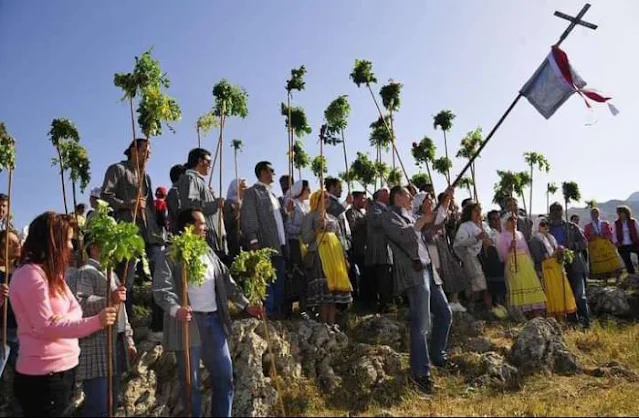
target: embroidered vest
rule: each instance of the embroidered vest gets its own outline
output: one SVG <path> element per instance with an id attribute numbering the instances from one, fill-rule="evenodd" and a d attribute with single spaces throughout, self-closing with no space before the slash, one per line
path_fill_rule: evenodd
<path id="1" fill-rule="evenodd" d="M 636 220 L 633 218 L 627 220 L 628 227 L 630 239 L 633 245 L 639 245 L 639 236 L 637 235 Z M 617 239 L 620 244 L 623 245 L 623 226 L 621 220 L 618 219 L 615 223 L 616 233 Z"/>

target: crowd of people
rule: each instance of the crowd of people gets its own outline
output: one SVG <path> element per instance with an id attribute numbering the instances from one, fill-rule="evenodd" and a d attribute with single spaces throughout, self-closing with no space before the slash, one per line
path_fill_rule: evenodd
<path id="1" fill-rule="evenodd" d="M 84 213 L 85 207 L 76 207 L 76 216 L 45 212 L 32 221 L 24 238 L 9 221 L 5 196 L 0 196 L 0 247 L 9 241 L 9 260 L 0 252 L 1 275 L 9 275 L 9 286 L 1 286 L 0 302 L 10 304 L 8 322 L 9 366 L 15 373 L 13 415 L 61 417 L 69 405 L 74 382 L 81 382 L 85 397 L 83 416 L 104 416 L 118 404 L 118 385 L 128 364 L 137 354 L 129 319 L 135 316 L 130 292 L 139 276 L 152 281 L 152 317 L 148 339 L 163 344 L 165 350 L 176 352 L 181 382 L 190 372 L 192 416 L 202 415 L 200 359 L 209 373 L 213 388 L 212 415 L 231 416 L 233 397 L 233 367 L 228 345 L 231 323 L 229 300 L 252 317 L 321 321 L 337 332 L 342 314 L 351 306 L 364 312 L 387 313 L 407 305 L 410 325 L 410 370 L 417 387 L 427 394 L 435 391 L 430 368 L 451 366 L 447 356 L 448 338 L 454 312 L 492 313 L 496 318 L 550 316 L 590 326 L 590 316 L 585 292 L 586 278 L 619 277 L 625 270 L 635 272 L 630 255 L 639 253 L 639 227 L 628 207 L 620 207 L 614 226 L 599 218 L 599 210 L 593 207 L 590 221 L 583 232 L 576 222 L 566 222 L 562 205 L 554 202 L 548 215 L 531 219 L 519 209 L 515 198 L 506 198 L 499 209 L 484 213 L 479 203 L 468 199 L 456 205 L 453 187 L 435 196 L 431 187 L 398 186 L 376 190 L 370 198 L 364 192 L 354 190 L 344 197 L 342 181 L 327 177 L 321 190 L 313 191 L 309 180 L 280 176 L 281 195 L 274 190 L 275 170 L 267 160 L 257 163 L 252 187 L 244 177 L 232 180 L 224 200 L 207 185 L 213 162 L 209 151 L 197 147 L 189 152 L 186 163 L 170 168 L 171 187 L 153 189 L 149 174 L 139 181 L 151 154 L 149 141 L 138 138 L 125 151 L 126 159 L 108 167 L 102 186 L 91 191 L 90 206 L 95 209 L 99 198 L 107 203 L 117 221 L 136 222 L 145 245 L 148 270 L 136 259 L 117 266 L 110 281 L 99 261 L 101 243 L 89 233 L 77 240 L 83 225 L 91 223 L 93 212 Z M 251 305 L 229 273 L 229 266 L 242 250 L 273 249 L 272 261 L 278 279 L 269 285 L 265 307 Z M 182 305 L 181 266 L 167 255 L 171 236 L 180 233 L 189 226 L 208 243 L 209 249 L 202 260 L 207 269 L 202 283 L 188 285 L 188 306 Z M 107 358 L 105 341 L 108 327 L 113 326 L 114 399 L 106 400 Z M 189 350 L 192 367 L 188 371 L 181 352 Z M 181 337 L 185 326 L 190 330 L 190 348 Z M 116 306 L 107 306 L 108 292 Z M 183 386 L 182 401 L 188 394 Z"/>

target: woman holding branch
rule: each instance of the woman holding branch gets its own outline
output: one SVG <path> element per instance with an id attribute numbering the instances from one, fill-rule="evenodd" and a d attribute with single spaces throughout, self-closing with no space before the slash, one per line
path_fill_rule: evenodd
<path id="1" fill-rule="evenodd" d="M 210 375 L 213 391 L 211 416 L 230 417 L 234 393 L 232 363 L 227 339 L 231 331 L 231 319 L 228 307 L 228 301 L 232 301 L 238 307 L 254 317 L 262 317 L 262 307 L 250 305 L 230 275 L 229 271 L 212 250 L 208 246 L 199 261 L 204 276 L 198 279 L 189 276 L 187 290 L 189 303 L 185 305 L 181 303 L 183 299 L 182 282 L 182 263 L 171 258 L 169 248 L 161 254 L 153 282 L 153 297 L 162 308 L 165 315 L 164 346 L 166 350 L 184 352 L 183 327 L 188 323 L 191 396 L 191 417 L 202 417 L 202 406 L 199 365 L 201 358 Z M 183 233 L 188 228 L 198 236 L 205 239 L 208 227 L 204 215 L 200 209 L 191 209 L 180 212 L 178 230 Z M 177 355 L 179 373 L 181 382 L 186 382 L 187 371 L 185 356 Z M 184 383 L 182 393 L 184 404 L 188 404 L 186 399 L 187 385 Z"/>
<path id="2" fill-rule="evenodd" d="M 73 375 L 79 359 L 80 351 L 78 340 L 113 324 L 117 318 L 115 308 L 106 308 L 92 317 L 82 318 L 82 310 L 65 281 L 65 273 L 71 255 L 73 231 L 72 218 L 46 211 L 29 225 L 29 233 L 22 251 L 22 266 L 14 272 L 10 287 L 10 298 L 18 327 L 18 336 L 20 344 L 14 383 L 15 394 L 26 416 L 50 417 L 63 415 L 70 403 L 73 384 Z"/>

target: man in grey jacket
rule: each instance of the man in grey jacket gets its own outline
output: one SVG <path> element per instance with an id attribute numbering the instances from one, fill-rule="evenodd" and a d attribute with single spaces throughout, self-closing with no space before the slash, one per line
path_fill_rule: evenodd
<path id="1" fill-rule="evenodd" d="M 277 272 L 277 280 L 270 284 L 267 291 L 266 309 L 268 314 L 277 316 L 281 315 L 284 302 L 284 284 L 286 272 L 285 256 L 286 252 L 286 239 L 284 225 L 284 212 L 277 197 L 273 193 L 271 184 L 273 183 L 275 172 L 270 163 L 264 160 L 255 166 L 255 174 L 258 180 L 253 186 L 246 190 L 242 204 L 240 217 L 241 231 L 250 249 L 254 250 L 264 248 L 271 248 L 277 252 L 272 258 L 272 262 Z"/>
<path id="2" fill-rule="evenodd" d="M 199 366 L 201 358 L 210 375 L 213 389 L 211 407 L 212 416 L 231 416 L 233 397 L 233 374 L 232 363 L 227 339 L 231 332 L 231 319 L 228 307 L 228 301 L 232 301 L 237 307 L 254 317 L 262 317 L 262 307 L 251 305 L 231 277 L 229 271 L 213 251 L 210 249 L 203 259 L 206 266 L 204 281 L 200 285 L 188 284 L 188 306 L 182 306 L 181 263 L 174 261 L 168 256 L 169 250 L 164 251 L 160 256 L 153 282 L 153 298 L 162 307 L 165 316 L 164 327 L 164 349 L 176 352 L 180 381 L 184 382 L 187 371 L 184 356 L 183 327 L 188 324 L 190 337 L 191 389 L 192 417 L 202 416 Z M 207 223 L 201 209 L 184 210 L 179 214 L 178 226 L 180 233 L 188 226 L 193 226 L 196 233 L 203 237 L 207 236 Z M 182 386 L 182 397 L 186 398 L 186 390 Z"/>
<path id="3" fill-rule="evenodd" d="M 364 298 L 370 305 L 381 313 L 387 312 L 392 299 L 392 281 L 391 270 L 393 262 L 392 254 L 389 248 L 384 230 L 382 225 L 384 213 L 388 211 L 389 197 L 389 189 L 383 188 L 373 194 L 374 202 L 366 212 L 367 241 L 365 261 L 366 273 L 364 278 L 360 284 Z"/>
<path id="4" fill-rule="evenodd" d="M 128 159 L 109 166 L 105 174 L 101 195 L 102 200 L 106 201 L 113 210 L 114 218 L 118 221 L 132 222 L 136 205 L 138 189 L 138 173 L 144 171 L 151 153 L 149 141 L 145 139 L 135 139 L 124 152 Z M 153 198 L 153 191 L 150 176 L 145 172 L 138 206 L 138 212 L 136 220 L 140 233 L 145 242 L 147 258 L 149 262 L 150 272 L 153 276 L 156 256 L 160 253 L 165 242 L 164 234 L 157 221 Z M 142 263 L 130 261 L 127 270 L 127 276 L 124 277 L 125 264 L 123 263 L 115 269 L 116 274 L 123 279 L 125 285 L 128 289 L 132 289 L 134 284 L 136 269 L 141 270 Z M 152 340 L 160 340 L 162 327 L 162 312 L 156 305 L 152 303 L 152 319 L 150 336 Z M 128 317 L 133 319 L 133 298 L 128 298 L 125 303 Z"/>
<path id="5" fill-rule="evenodd" d="M 191 209 L 200 209 L 204 215 L 206 220 L 208 230 L 206 239 L 209 245 L 223 261 L 227 254 L 227 249 L 226 238 L 224 232 L 224 224 L 222 221 L 220 230 L 218 218 L 221 214 L 224 202 L 222 198 L 216 199 L 214 192 L 208 187 L 206 178 L 210 173 L 212 161 L 210 152 L 201 148 L 195 148 L 190 151 L 188 155 L 188 160 L 185 165 L 186 171 L 179 179 L 177 185 L 180 211 Z"/>

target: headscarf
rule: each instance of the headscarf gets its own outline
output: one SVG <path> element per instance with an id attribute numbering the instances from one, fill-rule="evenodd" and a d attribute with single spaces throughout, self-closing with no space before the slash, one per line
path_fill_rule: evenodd
<path id="1" fill-rule="evenodd" d="M 97 198 L 95 199 L 100 199 L 102 190 L 100 187 L 95 187 L 97 188 L 93 188 L 90 193 L 90 197 Z"/>
<path id="2" fill-rule="evenodd" d="M 156 188 L 156 195 L 159 191 L 161 197 L 164 198 L 167 196 L 168 190 L 165 186 L 160 186 Z"/>
<path id="3" fill-rule="evenodd" d="M 237 195 L 238 189 L 239 184 L 241 184 L 241 182 L 247 180 L 243 178 L 238 178 L 240 179 L 233 179 L 230 183 L 227 192 L 227 200 L 234 202 L 236 202 L 239 200 Z"/>
<path id="4" fill-rule="evenodd" d="M 318 210 L 321 202 L 321 200 L 324 194 L 324 190 L 318 190 L 311 195 L 310 200 L 310 207 L 313 212 Z"/>
<path id="5" fill-rule="evenodd" d="M 514 218 L 514 227 L 516 232 L 517 230 L 517 215 L 514 215 L 512 212 L 508 212 L 503 215 L 501 219 L 502 225 L 502 234 L 511 234 L 512 236 L 512 231 L 508 231 L 507 228 L 507 224 L 509 219 Z"/>
<path id="6" fill-rule="evenodd" d="M 544 245 L 549 256 L 550 255 L 554 254 L 557 244 L 556 240 L 549 232 L 545 233 L 541 232 L 539 228 L 541 223 L 544 222 L 549 225 L 548 219 L 544 216 L 540 216 L 535 219 L 533 231 L 533 236 L 538 237 Z"/>
<path id="7" fill-rule="evenodd" d="M 300 194 L 302 193 L 303 189 L 303 180 L 299 180 L 295 182 L 287 192 L 284 197 L 284 201 L 286 202 L 291 199 L 297 199 Z"/>

